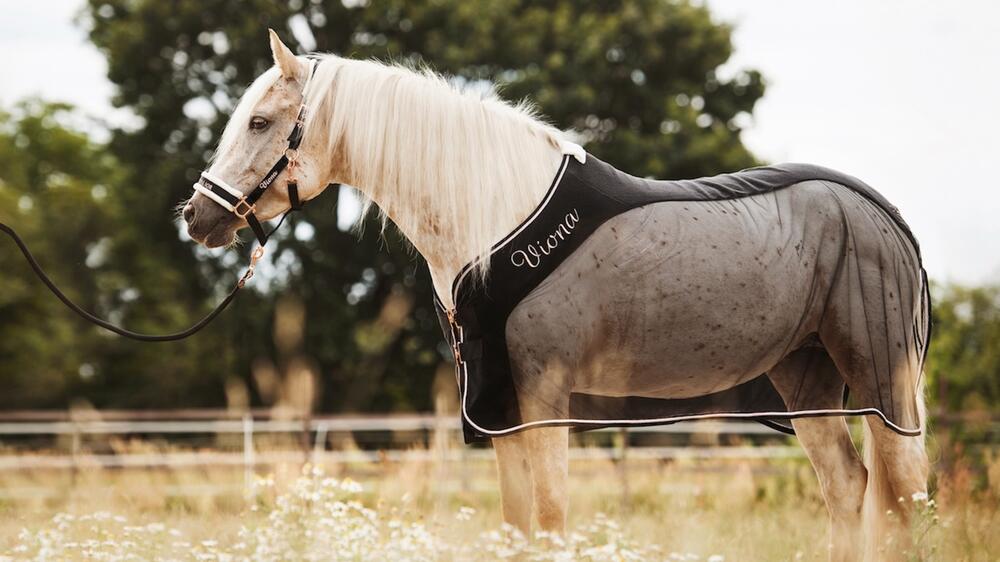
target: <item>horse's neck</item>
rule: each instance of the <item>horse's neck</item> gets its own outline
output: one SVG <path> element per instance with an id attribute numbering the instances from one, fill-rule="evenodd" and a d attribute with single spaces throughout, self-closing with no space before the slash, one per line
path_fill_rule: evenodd
<path id="1" fill-rule="evenodd" d="M 412 218 L 418 218 L 421 227 L 407 229 L 401 227 L 403 233 L 428 263 L 435 291 L 446 307 L 453 308 L 451 289 L 453 281 L 465 265 L 475 260 L 484 251 L 465 242 L 470 239 L 469 230 L 477 226 L 468 221 L 451 219 L 455 210 L 440 208 L 434 185 L 422 185 L 421 191 L 395 201 L 379 201 L 378 192 L 365 186 L 359 186 L 389 217 L 396 225 L 413 224 Z M 539 170 L 530 187 L 535 196 L 534 202 L 510 213 L 510 216 L 494 216 L 491 222 L 493 243 L 498 241 L 521 223 L 541 201 L 561 162 L 562 151 L 547 144 L 540 144 L 530 157 L 540 159 L 534 162 L 511 162 L 510 166 L 526 166 Z M 461 193 L 468 200 L 456 206 L 460 209 L 468 205 L 490 205 L 494 201 L 505 196 L 504 191 L 512 188 L 501 180 L 494 185 L 495 193 L 476 193 L 470 184 L 470 189 Z"/>

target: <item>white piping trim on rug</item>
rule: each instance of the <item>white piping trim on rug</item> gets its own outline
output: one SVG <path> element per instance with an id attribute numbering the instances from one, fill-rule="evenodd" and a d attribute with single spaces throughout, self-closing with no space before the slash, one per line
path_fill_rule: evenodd
<path id="1" fill-rule="evenodd" d="M 479 432 L 491 436 L 502 436 L 533 427 L 576 425 L 622 426 L 637 425 L 654 425 L 696 420 L 738 418 L 787 418 L 834 415 L 846 416 L 873 415 L 880 417 L 884 424 L 903 436 L 919 436 L 922 432 L 919 428 L 914 430 L 904 428 L 894 423 L 882 412 L 876 408 L 848 409 L 820 409 L 779 412 L 727 413 L 697 414 L 659 418 L 635 419 L 586 420 L 573 418 L 541 420 L 523 423 L 503 430 L 489 430 L 478 425 L 469 416 L 467 408 L 468 386 L 468 372 L 464 360 L 462 364 L 463 380 L 462 413 L 464 419 Z"/>

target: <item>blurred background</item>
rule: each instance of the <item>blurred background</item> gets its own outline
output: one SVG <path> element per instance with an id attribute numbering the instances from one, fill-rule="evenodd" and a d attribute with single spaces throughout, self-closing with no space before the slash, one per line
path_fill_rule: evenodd
<path id="1" fill-rule="evenodd" d="M 927 386 L 940 466 L 968 465 L 972 487 L 990 486 L 990 463 L 1000 437 L 1000 193 L 992 168 L 1000 151 L 1000 74 L 994 72 L 1000 50 L 1000 7 L 987 1 L 937 2 L 628 1 L 346 0 L 50 1 L 6 5 L 0 27 L 0 217 L 20 232 L 57 283 L 82 306 L 137 331 L 164 332 L 188 326 L 215 304 L 241 273 L 248 249 L 208 251 L 190 241 L 174 214 L 209 158 L 232 108 L 249 82 L 272 64 L 265 30 L 273 27 L 294 50 L 424 63 L 463 80 L 495 82 L 506 99 L 528 98 L 558 127 L 577 130 L 593 154 L 633 174 L 672 179 L 710 175 L 768 162 L 809 161 L 861 177 L 899 207 L 920 241 L 933 286 L 934 314 Z M 62 419 L 53 412 L 191 410 L 299 418 L 329 414 L 453 413 L 456 393 L 452 368 L 433 310 L 427 268 L 395 233 L 372 226 L 357 233 L 359 201 L 346 186 L 311 203 L 277 234 L 261 272 L 235 305 L 198 336 L 175 344 L 140 344 L 109 335 L 74 317 L 37 282 L 13 244 L 0 240 L 0 411 L 40 419 Z"/>
<path id="2" fill-rule="evenodd" d="M 0 27 L 0 180 L 0 217 L 20 231 L 61 286 L 88 308 L 135 329 L 158 332 L 189 325 L 230 286 L 246 260 L 234 251 L 206 251 L 189 240 L 173 214 L 210 156 L 234 103 L 252 79 L 271 64 L 265 30 L 273 26 L 298 52 L 321 51 L 350 56 L 423 62 L 464 79 L 496 81 L 506 99 L 530 98 L 555 125 L 583 132 L 588 150 L 632 173 L 670 179 L 708 175 L 773 161 L 806 161 L 836 168 L 868 181 L 898 205 L 920 239 L 935 290 L 935 337 L 928 374 L 934 409 L 1000 411 L 1000 220 L 1000 193 L 989 169 L 999 151 L 1000 76 L 988 70 L 998 54 L 996 8 L 987 2 L 902 4 L 839 3 L 735 2 L 473 2 L 85 2 L 61 0 L 10 6 Z M 73 317 L 37 283 L 13 246 L 0 253 L 0 408 L 64 408 L 79 399 L 100 408 L 224 407 L 234 399 L 265 407 L 282 398 L 269 374 L 282 378 L 293 354 L 306 350 L 316 382 L 315 408 L 322 412 L 430 411 L 435 376 L 448 360 L 432 310 L 427 269 L 393 231 L 350 231 L 360 219 L 352 190 L 326 193 L 279 234 L 263 278 L 209 329 L 186 342 L 148 346 L 109 336 Z M 295 332 L 283 341 L 276 332 L 284 326 Z"/>

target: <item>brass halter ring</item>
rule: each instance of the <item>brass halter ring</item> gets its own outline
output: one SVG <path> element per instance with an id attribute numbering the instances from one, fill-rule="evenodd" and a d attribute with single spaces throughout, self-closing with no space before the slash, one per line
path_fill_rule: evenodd
<path id="1" fill-rule="evenodd" d="M 235 214 L 240 218 L 245 220 L 247 217 L 249 215 L 256 212 L 256 204 L 251 205 L 251 204 L 247 202 L 245 197 L 242 197 L 237 203 L 234 207 L 233 212 Z"/>

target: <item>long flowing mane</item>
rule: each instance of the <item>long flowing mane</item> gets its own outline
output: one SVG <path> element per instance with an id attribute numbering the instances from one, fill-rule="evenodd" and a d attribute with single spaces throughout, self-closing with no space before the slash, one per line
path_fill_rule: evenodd
<path id="1" fill-rule="evenodd" d="M 532 107 L 526 103 L 510 104 L 496 97 L 492 84 L 451 82 L 433 71 L 324 55 L 311 85 L 306 141 L 324 147 L 344 173 L 345 182 L 358 187 L 366 197 L 366 207 L 377 201 L 384 220 L 391 219 L 407 236 L 436 241 L 448 247 L 420 248 L 431 265 L 451 274 L 464 264 L 433 263 L 437 256 L 461 256 L 465 261 L 476 260 L 478 274 L 486 274 L 490 247 L 524 219 L 540 201 L 555 172 L 562 132 L 538 119 Z"/>

